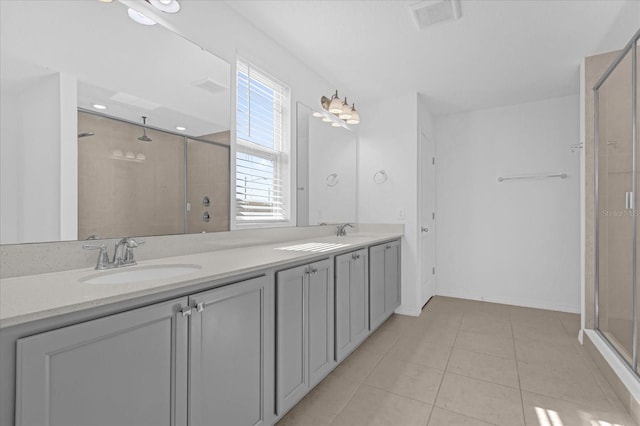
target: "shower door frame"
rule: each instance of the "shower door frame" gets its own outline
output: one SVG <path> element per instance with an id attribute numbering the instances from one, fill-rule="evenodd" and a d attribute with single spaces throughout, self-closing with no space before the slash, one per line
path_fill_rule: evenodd
<path id="1" fill-rule="evenodd" d="M 596 332 L 623 362 L 636 377 L 640 377 L 640 372 L 638 368 L 638 303 L 637 299 L 638 293 L 638 267 L 637 263 L 638 243 L 638 217 L 637 213 L 638 175 L 637 165 L 638 145 L 638 89 L 637 74 L 638 70 L 637 51 L 637 44 L 640 37 L 639 29 L 607 69 L 593 87 L 594 97 L 594 161 L 595 183 L 594 187 L 595 203 L 594 215 L 595 235 L 594 307 L 595 319 L 594 327 Z M 632 52 L 631 65 L 632 79 L 631 83 L 632 99 L 632 198 L 630 206 L 633 218 L 632 225 L 633 232 L 632 261 L 632 344 L 631 365 L 626 357 L 621 354 L 618 346 L 612 343 L 605 333 L 601 331 L 599 326 L 600 278 L 600 268 L 599 261 L 600 257 L 599 182 L 599 90 L 613 72 L 629 52 Z"/>

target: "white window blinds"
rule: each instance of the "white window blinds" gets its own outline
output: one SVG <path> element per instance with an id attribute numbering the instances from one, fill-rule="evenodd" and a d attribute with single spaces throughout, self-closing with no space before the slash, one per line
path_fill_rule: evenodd
<path id="1" fill-rule="evenodd" d="M 287 88 L 258 70 L 246 62 L 239 60 L 237 64 L 237 91 L 236 132 L 237 136 L 236 155 L 236 223 L 283 222 L 289 220 L 288 161 L 289 141 L 286 137 L 288 121 L 287 107 L 289 102 Z"/>

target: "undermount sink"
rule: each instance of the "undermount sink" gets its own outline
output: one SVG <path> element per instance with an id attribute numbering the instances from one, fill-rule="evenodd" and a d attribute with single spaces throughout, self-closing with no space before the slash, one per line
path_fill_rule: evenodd
<path id="1" fill-rule="evenodd" d="M 80 280 L 83 284 L 124 284 L 142 282 L 146 281 L 179 277 L 193 273 L 201 269 L 200 265 L 157 265 L 153 266 L 135 267 L 131 269 L 113 270 L 104 272 L 87 277 Z"/>

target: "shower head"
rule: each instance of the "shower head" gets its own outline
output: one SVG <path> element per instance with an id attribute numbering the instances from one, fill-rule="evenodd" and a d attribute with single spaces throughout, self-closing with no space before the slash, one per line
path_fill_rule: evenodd
<path id="1" fill-rule="evenodd" d="M 81 138 L 87 137 L 95 135 L 95 133 L 91 132 L 82 132 L 78 134 L 78 139 Z"/>
<path id="2" fill-rule="evenodd" d="M 146 142 L 150 142 L 153 140 L 147 136 L 146 133 L 146 116 L 142 116 L 143 124 L 143 135 L 139 137 L 138 136 L 138 140 Z"/>

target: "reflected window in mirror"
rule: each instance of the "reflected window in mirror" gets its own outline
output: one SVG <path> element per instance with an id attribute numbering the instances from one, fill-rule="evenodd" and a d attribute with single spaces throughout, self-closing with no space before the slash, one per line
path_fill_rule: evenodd
<path id="1" fill-rule="evenodd" d="M 237 134 L 236 155 L 236 224 L 271 225 L 275 223 L 288 223 L 290 219 L 290 189 L 289 163 L 290 139 L 288 134 L 289 122 L 289 88 L 242 59 L 237 62 L 237 102 L 236 125 Z"/>

